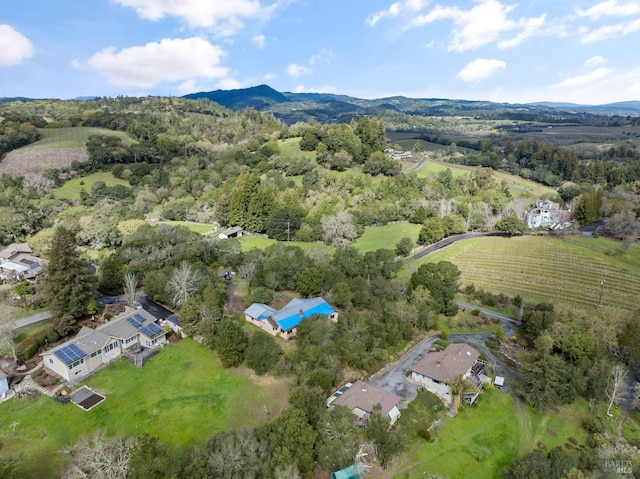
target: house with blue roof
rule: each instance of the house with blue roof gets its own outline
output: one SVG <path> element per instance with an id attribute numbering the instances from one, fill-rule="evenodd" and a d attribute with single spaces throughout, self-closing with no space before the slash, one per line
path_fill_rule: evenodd
<path id="1" fill-rule="evenodd" d="M 319 315 L 327 317 L 333 322 L 337 322 L 338 318 L 338 311 L 330 305 L 321 297 L 314 298 L 304 299 L 297 298 L 292 300 L 282 309 L 276 310 L 267 305 L 259 303 L 253 303 L 250 307 L 245 310 L 245 317 L 248 322 L 257 326 L 270 334 L 288 339 L 295 338 L 297 327 L 302 320 L 315 315 Z"/>
<path id="2" fill-rule="evenodd" d="M 167 331 L 157 324 L 157 319 L 147 311 L 143 309 L 122 314 L 95 329 L 83 326 L 75 338 L 59 345 L 42 353 L 44 367 L 68 381 L 89 374 L 101 366 L 117 359 L 127 352 L 141 348 L 156 349 L 166 344 L 166 337 Z"/>

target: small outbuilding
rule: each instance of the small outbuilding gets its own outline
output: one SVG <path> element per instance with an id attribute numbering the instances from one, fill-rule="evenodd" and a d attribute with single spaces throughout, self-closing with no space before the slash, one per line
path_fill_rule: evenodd
<path id="1" fill-rule="evenodd" d="M 234 226 L 218 234 L 219 239 L 226 239 L 239 238 L 243 236 L 243 232 L 244 232 L 243 228 L 239 226 Z"/>

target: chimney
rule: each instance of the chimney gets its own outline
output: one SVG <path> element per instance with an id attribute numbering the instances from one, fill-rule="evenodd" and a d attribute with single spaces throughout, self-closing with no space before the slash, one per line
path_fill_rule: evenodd
<path id="1" fill-rule="evenodd" d="M 301 308 L 299 311 L 299 315 L 302 317 L 304 316 L 304 312 Z"/>
<path id="2" fill-rule="evenodd" d="M 441 365 L 441 361 L 436 361 L 436 366 L 440 367 Z"/>

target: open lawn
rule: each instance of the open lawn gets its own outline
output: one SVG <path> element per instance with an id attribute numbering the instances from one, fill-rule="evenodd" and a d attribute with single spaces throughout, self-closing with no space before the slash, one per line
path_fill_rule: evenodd
<path id="1" fill-rule="evenodd" d="M 506 182 L 513 196 L 517 197 L 522 196 L 529 196 L 536 199 L 543 198 L 556 197 L 557 193 L 551 188 L 523 178 L 500 171 L 494 171 L 494 180 L 498 183 Z M 426 177 L 434 175 L 449 168 L 455 178 L 467 175 L 475 168 L 473 167 L 443 162 L 428 160 L 422 167 L 418 173 L 419 177 Z"/>
<path id="2" fill-rule="evenodd" d="M 550 237 L 532 236 L 523 236 L 513 238 L 487 237 L 464 240 L 424 258 L 420 262 L 435 262 L 446 260 L 456 264 L 462 273 L 462 284 L 473 284 L 488 291 L 515 296 L 520 294 L 528 303 L 546 301 L 556 303 L 566 303 L 588 309 L 598 306 L 601 289 L 601 283 L 606 273 L 601 305 L 632 310 L 638 307 L 637 299 L 640 295 L 640 245 L 635 245 L 626 253 L 622 252 L 620 243 L 612 240 L 580 238 L 572 235 L 564 240 Z"/>
<path id="3" fill-rule="evenodd" d="M 387 225 L 370 227 L 366 229 L 362 236 L 355 240 L 352 245 L 359 249 L 361 253 L 383 249 L 395 250 L 395 246 L 402 237 L 410 237 L 416 243 L 422 225 L 407 223 L 397 223 Z"/>
<path id="4" fill-rule="evenodd" d="M 83 190 L 90 194 L 91 187 L 96 181 L 100 181 L 104 182 L 106 186 L 111 187 L 119 185 L 130 187 L 130 184 L 125 180 L 116 178 L 109 172 L 98 172 L 84 177 L 71 179 L 67 181 L 61 186 L 52 191 L 54 195 L 57 199 L 73 200 L 80 199 L 80 192 Z"/>
<path id="5" fill-rule="evenodd" d="M 548 450 L 566 444 L 570 436 L 579 442 L 584 442 L 585 434 L 580 426 L 582 418 L 587 415 L 587 406 L 581 402 L 556 412 L 540 413 L 521 403 L 517 402 L 507 393 L 492 389 L 482 394 L 474 407 L 464 407 L 456 417 L 444 419 L 437 438 L 431 443 L 421 440 L 413 451 L 392 466 L 397 478 L 421 478 L 429 474 L 437 474 L 452 478 L 492 479 L 501 476 L 502 470 L 513 458 L 532 451 L 540 444 L 544 444 Z"/>
<path id="6" fill-rule="evenodd" d="M 147 432 L 165 442 L 172 442 L 181 453 L 193 444 L 202 444 L 217 431 L 234 428 L 254 427 L 278 416 L 288 404 L 288 385 L 286 381 L 268 376 L 260 379 L 246 369 L 225 369 L 220 366 L 213 352 L 188 338 L 175 345 L 166 346 L 139 370 L 122 358 L 83 383 L 107 397 L 105 401 L 90 411 L 85 411 L 73 404 L 62 405 L 45 396 L 21 402 L 13 400 L 0 404 L 0 417 L 10 418 L 12 423 L 17 423 L 15 436 L 10 429 L 8 420 L 0 422 L 0 433 L 3 444 L 1 455 L 21 453 L 30 468 L 20 477 L 43 478 L 57 477 L 54 471 L 59 471 L 67 457 L 57 452 L 66 444 L 73 443 L 81 436 L 99 428 L 106 429 L 109 434 L 121 433 L 134 436 Z"/>
<path id="7" fill-rule="evenodd" d="M 305 151 L 301 150 L 299 145 L 302 138 L 296 137 L 294 138 L 290 138 L 278 141 L 279 153 L 280 157 L 291 159 L 304 158 L 315 162 L 316 158 L 316 151 Z"/>
<path id="8" fill-rule="evenodd" d="M 272 245 L 279 244 L 289 246 L 297 246 L 306 251 L 313 249 L 320 249 L 333 251 L 334 248 L 317 242 L 308 242 L 294 241 L 286 242 L 259 236 L 246 235 L 239 239 L 242 251 L 248 251 L 255 248 L 256 249 L 262 250 Z"/>
<path id="9" fill-rule="evenodd" d="M 164 224 L 168 224 L 172 226 L 182 226 L 186 227 L 192 231 L 199 234 L 207 236 L 211 234 L 214 226 L 210 223 L 201 223 L 189 221 L 161 221 L 160 223 Z"/>

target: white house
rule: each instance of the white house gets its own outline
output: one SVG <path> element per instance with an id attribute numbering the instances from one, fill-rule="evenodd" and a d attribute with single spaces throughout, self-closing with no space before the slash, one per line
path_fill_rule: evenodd
<path id="1" fill-rule="evenodd" d="M 429 391 L 435 394 L 446 403 L 450 404 L 452 400 L 450 385 L 457 382 L 460 378 L 465 379 L 470 378 L 474 384 L 480 380 L 479 375 L 482 368 L 474 368 L 478 360 L 480 353 L 469 345 L 462 343 L 449 344 L 443 351 L 427 353 L 424 357 L 413 365 L 410 369 L 412 381 L 422 386 Z"/>
<path id="2" fill-rule="evenodd" d="M 358 426 L 366 426 L 377 404 L 381 407 L 381 414 L 387 416 L 390 422 L 390 426 L 394 424 L 401 415 L 398 406 L 401 400 L 398 396 L 359 380 L 355 383 L 348 383 L 335 392 L 327 401 L 327 407 L 331 409 L 337 406 L 346 406 L 357 418 L 355 421 Z"/>
<path id="3" fill-rule="evenodd" d="M 526 222 L 529 228 L 533 229 L 545 227 L 552 227 L 569 221 L 571 215 L 570 211 L 561 209 L 559 204 L 546 199 L 536 202 L 536 208 L 526 212 Z"/>
<path id="4" fill-rule="evenodd" d="M 92 372 L 100 366 L 119 358 L 126 352 L 142 347 L 153 349 L 163 346 L 166 342 L 166 331 L 156 324 L 157 319 L 145 310 L 137 310 L 122 314 L 105 324 L 94 329 L 84 326 L 75 338 L 57 346 L 41 354 L 43 358 L 44 367 L 52 371 L 68 381 Z"/>

